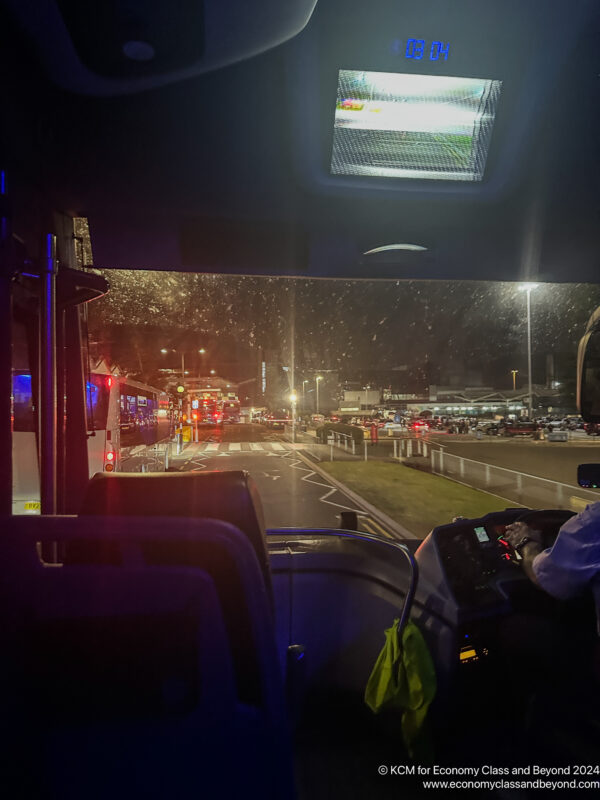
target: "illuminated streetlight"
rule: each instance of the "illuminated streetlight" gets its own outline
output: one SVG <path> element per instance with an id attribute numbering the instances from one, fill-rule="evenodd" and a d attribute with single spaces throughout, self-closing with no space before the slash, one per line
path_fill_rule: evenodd
<path id="1" fill-rule="evenodd" d="M 532 407 L 532 363 L 531 340 L 531 291 L 536 288 L 539 284 L 526 282 L 520 285 L 519 289 L 526 292 L 527 324 L 528 359 L 528 397 L 529 419 L 533 420 Z"/>
<path id="2" fill-rule="evenodd" d="M 187 374 L 185 370 L 185 365 L 184 352 L 181 352 L 181 368 L 182 380 L 186 373 Z M 166 348 L 161 348 L 161 353 L 164 354 L 168 353 L 170 351 Z M 172 349 L 171 352 L 176 353 L 178 352 L 174 349 Z"/>
<path id="3" fill-rule="evenodd" d="M 198 351 L 198 353 L 203 355 L 204 353 L 205 355 L 206 351 L 204 348 L 200 348 Z"/>
<path id="4" fill-rule="evenodd" d="M 302 408 L 303 412 L 304 412 L 306 408 L 305 399 L 305 385 L 310 381 L 307 379 L 302 381 Z"/>
<path id="5" fill-rule="evenodd" d="M 211 375 L 215 375 L 216 373 L 217 372 L 213 369 L 211 369 L 210 372 Z"/>
<path id="6" fill-rule="evenodd" d="M 511 370 L 511 371 L 513 382 L 513 391 L 516 391 L 516 374 L 517 374 L 519 370 L 517 369 L 516 369 Z"/>

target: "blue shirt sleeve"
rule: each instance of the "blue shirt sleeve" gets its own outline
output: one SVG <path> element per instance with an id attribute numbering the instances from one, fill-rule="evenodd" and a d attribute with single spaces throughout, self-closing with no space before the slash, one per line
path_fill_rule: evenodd
<path id="1" fill-rule="evenodd" d="M 561 528 L 553 546 L 540 554 L 534 559 L 532 567 L 535 575 L 541 587 L 554 597 L 561 599 L 566 599 L 581 593 L 600 577 L 600 501 L 587 506 L 584 511 L 568 520 Z"/>

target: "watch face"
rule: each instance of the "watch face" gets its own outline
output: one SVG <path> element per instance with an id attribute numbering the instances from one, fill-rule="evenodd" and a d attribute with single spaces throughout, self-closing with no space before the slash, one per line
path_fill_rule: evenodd
<path id="1" fill-rule="evenodd" d="M 520 551 L 522 547 L 526 544 L 531 541 L 530 537 L 524 537 L 521 541 L 516 544 L 514 548 L 516 551 Z"/>

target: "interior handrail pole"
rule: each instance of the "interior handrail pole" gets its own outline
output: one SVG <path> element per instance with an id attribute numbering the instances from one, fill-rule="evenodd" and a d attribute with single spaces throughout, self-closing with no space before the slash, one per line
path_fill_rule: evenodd
<path id="1" fill-rule="evenodd" d="M 0 446 L 5 457 L 0 460 L 0 514 L 9 516 L 12 512 L 12 434 L 11 411 L 12 379 L 12 308 L 11 287 L 13 266 L 12 261 L 11 234 L 5 171 L 0 168 L 0 340 L 3 344 L 0 348 Z"/>
<path id="2" fill-rule="evenodd" d="M 55 514 L 57 494 L 57 407 L 56 358 L 56 274 L 57 270 L 56 247 L 56 236 L 48 233 L 45 238 L 45 254 L 40 303 L 41 314 L 40 335 L 40 406 L 39 410 L 41 494 L 41 514 Z"/>

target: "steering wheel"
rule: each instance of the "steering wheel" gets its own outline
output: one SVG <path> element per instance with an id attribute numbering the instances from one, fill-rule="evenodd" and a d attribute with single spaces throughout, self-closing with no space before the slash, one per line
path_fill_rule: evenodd
<path id="1" fill-rule="evenodd" d="M 554 542 L 558 534 L 560 527 L 572 517 L 575 516 L 575 512 L 565 509 L 554 509 L 550 510 L 544 510 L 528 511 L 518 517 L 514 522 L 522 522 L 526 524 L 533 530 L 539 531 L 542 535 L 542 542 L 545 548 L 550 547 Z"/>

